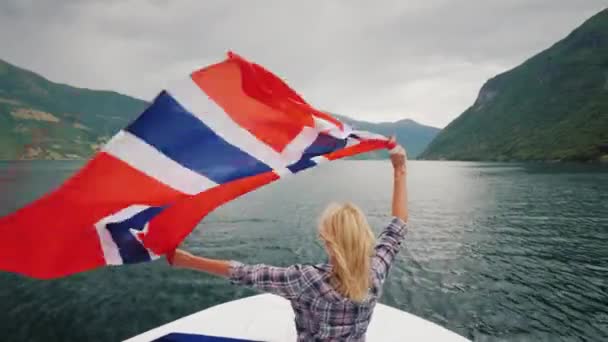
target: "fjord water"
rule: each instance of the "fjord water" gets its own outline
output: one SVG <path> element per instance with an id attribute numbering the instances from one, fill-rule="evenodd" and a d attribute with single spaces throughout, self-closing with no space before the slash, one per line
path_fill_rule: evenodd
<path id="1" fill-rule="evenodd" d="M 567 164 L 516 164 L 437 162 L 409 162 L 410 232 L 388 280 L 382 302 L 430 320 L 477 341 L 608 341 L 608 167 L 599 165 Z M 210 306 L 255 293 L 250 290 L 230 285 L 226 280 L 189 271 L 171 269 L 161 260 L 153 263 L 101 269 L 53 281 L 39 281 L 12 274 L 0 273 L 0 341 L 117 341 Z M 254 263 L 262 262 L 277 265 L 324 262 L 323 250 L 316 240 L 316 218 L 329 201 L 353 201 L 365 210 L 374 229 L 378 232 L 387 223 L 392 182 L 390 164 L 385 161 L 345 161 L 326 165 L 259 190 L 221 208 L 204 220 L 185 242 L 185 247 L 197 254 Z M 83 163 L 75 162 L 0 162 L 0 215 L 7 214 L 58 185 Z"/>

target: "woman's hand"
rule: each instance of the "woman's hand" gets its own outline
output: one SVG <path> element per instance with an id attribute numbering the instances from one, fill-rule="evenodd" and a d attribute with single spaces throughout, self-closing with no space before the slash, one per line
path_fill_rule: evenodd
<path id="1" fill-rule="evenodd" d="M 391 137 L 389 141 L 396 146 L 389 151 L 392 164 L 394 169 L 396 173 L 405 173 L 406 169 L 407 154 L 404 148 L 396 142 L 395 138 Z"/>

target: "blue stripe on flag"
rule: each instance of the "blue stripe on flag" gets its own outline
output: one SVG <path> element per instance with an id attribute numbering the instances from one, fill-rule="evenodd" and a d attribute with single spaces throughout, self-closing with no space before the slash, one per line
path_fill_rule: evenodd
<path id="1" fill-rule="evenodd" d="M 304 152 L 301 159 L 297 162 L 286 167 L 292 172 L 296 173 L 317 165 L 311 158 L 336 151 L 345 147 L 347 143 L 346 139 L 339 139 L 323 133 L 320 133 L 315 140 Z"/>
<path id="2" fill-rule="evenodd" d="M 313 143 L 306 149 L 303 155 L 304 158 L 311 158 L 317 156 L 326 154 L 341 149 L 345 147 L 347 143 L 346 139 L 339 139 L 323 133 L 320 133 Z"/>
<path id="3" fill-rule="evenodd" d="M 215 182 L 220 184 L 243 177 L 253 175 L 272 170 L 269 166 L 232 145 L 228 143 L 181 105 L 164 90 L 143 113 L 140 117 L 129 126 L 127 130 L 175 161 L 187 168 L 205 176 Z"/>
<path id="4" fill-rule="evenodd" d="M 306 158 L 302 158 L 297 162 L 288 166 L 287 168 L 293 173 L 296 173 L 309 168 L 318 165 L 313 161 L 311 160 Z"/>

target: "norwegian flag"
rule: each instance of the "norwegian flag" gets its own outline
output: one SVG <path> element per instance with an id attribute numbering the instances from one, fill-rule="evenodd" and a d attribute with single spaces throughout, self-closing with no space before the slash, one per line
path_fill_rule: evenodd
<path id="1" fill-rule="evenodd" d="M 188 78 L 159 94 L 148 108 L 130 125 L 116 134 L 88 163 L 58 189 L 17 211 L 0 219 L 0 269 L 42 279 L 61 277 L 103 266 L 150 261 L 173 250 L 209 212 L 221 205 L 259 187 L 324 162 L 369 151 L 391 147 L 386 137 L 353 130 L 330 115 L 312 107 L 277 77 L 257 64 L 252 63 L 230 52 L 226 60 L 194 72 Z"/>

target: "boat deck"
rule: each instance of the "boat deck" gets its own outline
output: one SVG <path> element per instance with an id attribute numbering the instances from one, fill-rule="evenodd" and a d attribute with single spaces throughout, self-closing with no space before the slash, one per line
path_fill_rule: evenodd
<path id="1" fill-rule="evenodd" d="M 270 294 L 261 294 L 221 304 L 182 318 L 128 339 L 127 342 L 142 342 L 153 341 L 165 336 L 164 341 L 211 341 L 210 336 L 223 337 L 215 341 L 231 341 L 227 338 L 254 341 L 296 341 L 296 334 L 294 323 L 294 314 L 288 301 L 278 296 Z M 413 315 L 382 304 L 377 304 L 366 336 L 367 341 L 424 341 L 467 342 L 467 339 L 436 324 Z M 188 335 L 175 334 L 167 336 L 172 333 L 179 333 Z"/>

